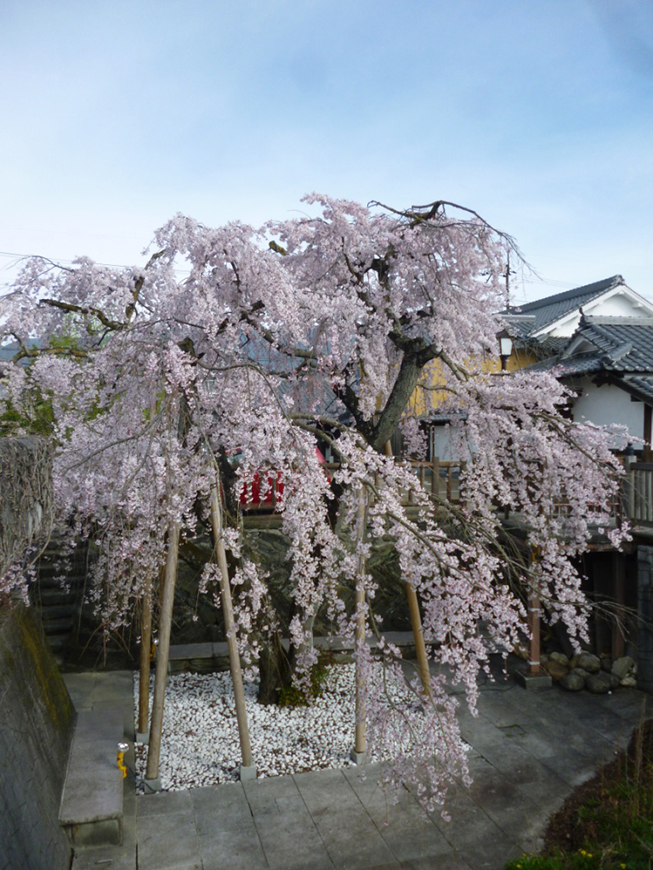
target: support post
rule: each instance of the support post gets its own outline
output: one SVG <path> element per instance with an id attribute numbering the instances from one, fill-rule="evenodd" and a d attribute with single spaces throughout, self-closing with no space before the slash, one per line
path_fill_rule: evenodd
<path id="1" fill-rule="evenodd" d="M 137 742 L 143 743 L 148 742 L 150 666 L 151 656 L 152 622 L 152 581 L 148 578 L 142 600 L 140 661 L 139 676 L 139 707 L 137 737 Z"/>
<path id="2" fill-rule="evenodd" d="M 540 657 L 541 653 L 540 609 L 540 599 L 538 593 L 534 591 L 529 594 L 528 609 L 528 621 L 530 633 L 528 669 L 528 675 L 534 677 L 540 675 L 541 671 Z"/>
<path id="3" fill-rule="evenodd" d="M 533 577 L 531 581 L 532 585 L 528 596 L 528 627 L 530 635 L 528 664 L 525 671 L 516 671 L 514 675 L 516 680 L 526 689 L 532 688 L 534 689 L 547 688 L 552 685 L 552 677 L 542 670 L 540 661 L 541 647 L 540 617 L 541 613 L 541 601 L 538 587 Z M 537 549 L 533 548 L 531 560 L 532 566 L 540 558 Z"/>
<path id="4" fill-rule="evenodd" d="M 148 752 L 145 779 L 155 791 L 160 788 L 159 769 L 164 706 L 169 654 L 172 617 L 177 573 L 179 538 L 179 524 L 172 521 L 168 534 L 168 547 L 166 560 L 164 586 L 159 621 L 159 643 Z"/>
<path id="5" fill-rule="evenodd" d="M 241 750 L 241 780 L 256 777 L 256 770 L 252 763 L 252 757 L 244 695 L 240 658 L 235 635 L 232 597 L 225 549 L 222 537 L 222 511 L 218 477 L 211 489 L 211 515 L 212 527 L 215 543 L 215 552 L 220 574 L 220 589 L 229 656 Z"/>
<path id="6" fill-rule="evenodd" d="M 405 586 L 409 609 L 411 624 L 415 645 L 418 671 L 423 691 L 430 699 L 432 696 L 432 691 L 430 679 L 430 673 L 424 638 L 418 599 L 415 589 L 409 582 L 405 582 Z"/>
<path id="7" fill-rule="evenodd" d="M 360 655 L 356 656 L 356 716 L 354 749 L 352 755 L 353 760 L 358 764 L 364 761 L 367 748 L 366 735 L 366 705 L 365 698 L 366 690 Z M 356 604 L 355 653 L 360 653 L 366 643 L 366 624 L 365 607 L 366 599 L 363 578 L 365 570 L 365 558 L 360 556 L 355 600 Z M 367 516 L 365 497 L 365 493 L 363 489 L 360 496 L 358 515 L 358 525 L 356 538 L 359 545 L 363 543 L 365 539 Z"/>
<path id="8" fill-rule="evenodd" d="M 622 553 L 617 552 L 613 553 L 613 585 L 614 613 L 612 621 L 611 653 L 613 660 L 623 657 L 625 652 L 625 636 L 624 627 L 625 610 L 624 606 L 625 602 L 625 570 L 624 557 Z"/>
<path id="9" fill-rule="evenodd" d="M 430 674 L 418 599 L 415 589 L 410 583 L 406 581 L 405 586 L 409 609 L 412 630 L 415 646 L 419 674 L 422 688 L 426 696 L 432 697 Z M 392 456 L 391 441 L 386 441 L 384 451 L 386 456 Z M 437 468 L 434 466 L 433 472 L 438 474 L 437 480 L 439 486 L 439 464 Z"/>

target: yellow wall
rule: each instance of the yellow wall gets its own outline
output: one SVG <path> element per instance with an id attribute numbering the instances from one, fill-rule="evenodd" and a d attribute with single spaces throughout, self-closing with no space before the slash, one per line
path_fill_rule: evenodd
<path id="1" fill-rule="evenodd" d="M 409 403 L 409 412 L 420 416 L 432 412 L 442 405 L 447 395 L 445 391 L 434 389 L 447 383 L 442 364 L 438 359 L 425 368 L 420 382 L 427 385 L 428 390 L 418 386 L 414 392 Z M 515 349 L 507 361 L 507 371 L 515 371 L 525 367 L 537 361 L 535 355 L 525 349 Z M 481 370 L 489 373 L 501 371 L 501 361 L 499 357 L 488 357 L 482 363 Z"/>

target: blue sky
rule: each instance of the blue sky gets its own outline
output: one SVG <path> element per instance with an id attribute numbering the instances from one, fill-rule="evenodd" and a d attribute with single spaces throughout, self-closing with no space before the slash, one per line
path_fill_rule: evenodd
<path id="1" fill-rule="evenodd" d="M 11 280 L 13 253 L 41 253 L 57 260 L 86 254 L 103 263 L 139 263 L 155 229 L 179 210 L 213 226 L 235 218 L 254 223 L 299 213 L 301 195 L 314 190 L 365 202 L 376 199 L 398 208 L 445 198 L 477 209 L 490 223 L 513 234 L 540 277 L 513 281 L 515 304 L 619 273 L 642 295 L 653 297 L 653 3 L 648 0 L 248 0 L 104 0 L 4 0 L 0 5 L 0 118 L 0 283 Z"/>

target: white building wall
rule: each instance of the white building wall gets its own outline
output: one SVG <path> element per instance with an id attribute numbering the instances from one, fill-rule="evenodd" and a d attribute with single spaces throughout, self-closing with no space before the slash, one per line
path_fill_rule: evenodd
<path id="1" fill-rule="evenodd" d="M 583 310 L 586 315 L 597 316 L 641 317 L 652 316 L 650 307 L 646 308 L 632 297 L 623 292 L 617 292 L 607 298 L 600 297 L 584 306 Z M 578 327 L 580 320 L 580 314 L 577 310 L 570 313 L 568 317 L 560 322 L 555 328 L 551 329 L 549 334 L 554 337 L 571 337 Z M 547 330 L 542 330 L 541 337 L 545 335 Z"/>
<path id="2" fill-rule="evenodd" d="M 574 419 L 579 422 L 589 421 L 597 425 L 608 425 L 615 424 L 627 426 L 630 434 L 638 438 L 643 438 L 644 432 L 644 403 L 631 401 L 629 394 L 615 385 L 607 384 L 598 387 L 587 377 L 582 384 L 582 395 L 574 402 L 573 411 Z M 625 449 L 626 443 L 620 443 L 613 445 L 618 449 Z"/>

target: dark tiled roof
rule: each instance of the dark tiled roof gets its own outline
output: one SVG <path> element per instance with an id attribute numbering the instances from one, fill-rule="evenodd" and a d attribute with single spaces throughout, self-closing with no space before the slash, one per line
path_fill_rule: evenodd
<path id="1" fill-rule="evenodd" d="M 522 305 L 516 310 L 503 310 L 499 316 L 512 314 L 533 315 L 535 319 L 529 333 L 531 335 L 552 324 L 565 315 L 583 306 L 595 298 L 612 289 L 625 283 L 622 275 L 616 275 L 609 278 Z M 521 325 L 518 332 L 521 334 Z"/>
<path id="2" fill-rule="evenodd" d="M 600 353 L 603 366 L 606 370 L 627 373 L 653 373 L 653 318 L 619 317 L 593 317 L 589 316 L 582 319 L 573 340 L 575 343 L 580 338 L 589 343 Z"/>
<path id="3" fill-rule="evenodd" d="M 649 377 L 645 376 L 628 376 L 623 379 L 625 388 L 644 401 L 653 404 L 653 374 Z"/>
<path id="4" fill-rule="evenodd" d="M 567 378 L 601 373 L 608 379 L 641 400 L 653 404 L 653 318 L 623 317 L 583 316 L 573 337 L 567 340 L 567 349 L 561 353 L 529 366 L 527 371 L 549 371 L 559 378 Z M 574 352 L 575 348 L 583 349 L 579 352 Z"/>

